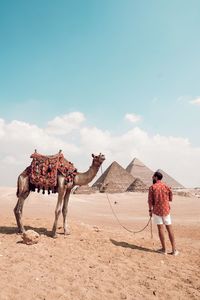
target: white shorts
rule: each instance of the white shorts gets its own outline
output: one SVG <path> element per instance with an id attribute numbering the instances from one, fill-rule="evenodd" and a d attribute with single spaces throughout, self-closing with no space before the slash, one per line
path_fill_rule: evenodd
<path id="1" fill-rule="evenodd" d="M 154 222 L 156 225 L 160 225 L 164 224 L 167 225 L 171 225 L 171 217 L 169 213 L 167 216 L 160 216 L 153 214 Z"/>

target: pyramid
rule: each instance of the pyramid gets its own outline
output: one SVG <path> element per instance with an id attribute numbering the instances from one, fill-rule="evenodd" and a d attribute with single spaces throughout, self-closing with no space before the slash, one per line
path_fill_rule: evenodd
<path id="1" fill-rule="evenodd" d="M 170 187 L 174 189 L 180 188 L 184 188 L 184 186 L 182 185 L 174 179 L 168 174 L 162 170 L 160 169 L 156 170 L 159 171 L 163 176 L 163 177 L 162 181 L 164 182 Z"/>
<path id="2" fill-rule="evenodd" d="M 76 189 L 72 192 L 75 194 L 90 194 L 95 192 L 95 190 L 91 187 L 88 185 L 84 185 L 76 187 Z"/>
<path id="3" fill-rule="evenodd" d="M 154 172 L 142 163 L 139 159 L 136 158 L 135 157 L 127 167 L 126 169 L 133 177 L 138 178 L 148 187 L 152 185 L 152 177 L 154 173 Z"/>
<path id="4" fill-rule="evenodd" d="M 147 192 L 148 190 L 148 186 L 145 184 L 144 183 L 141 179 L 137 178 L 136 178 L 127 189 L 128 192 Z"/>
<path id="5" fill-rule="evenodd" d="M 141 162 L 139 159 L 136 158 L 135 157 L 127 167 L 126 169 L 133 177 L 138 178 L 148 187 L 152 185 L 152 177 L 154 173 L 154 172 Z M 184 187 L 169 175 L 167 173 L 160 169 L 156 170 L 160 172 L 161 172 L 163 176 L 163 180 L 162 181 L 164 182 L 169 186 L 174 189 L 179 188 L 184 188 Z"/>
<path id="6" fill-rule="evenodd" d="M 121 166 L 115 161 L 105 170 L 105 171 L 100 177 L 92 186 L 94 188 L 98 188 L 100 192 L 116 193 L 125 192 L 129 186 L 134 180 L 134 177 Z"/>

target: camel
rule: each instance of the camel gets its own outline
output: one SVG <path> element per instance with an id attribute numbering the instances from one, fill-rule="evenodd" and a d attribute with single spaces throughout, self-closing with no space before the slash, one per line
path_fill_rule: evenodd
<path id="1" fill-rule="evenodd" d="M 57 173 L 57 182 L 58 198 L 56 207 L 55 212 L 55 218 L 52 230 L 52 237 L 56 238 L 57 234 L 56 233 L 58 220 L 62 208 L 63 220 L 63 227 L 65 236 L 70 234 L 70 232 L 67 221 L 67 215 L 69 198 L 72 188 L 77 185 L 81 186 L 82 185 L 86 185 L 92 181 L 96 175 L 101 165 L 105 159 L 104 155 L 100 153 L 99 155 L 92 154 L 93 159 L 92 164 L 86 172 L 81 173 L 79 172 L 75 175 L 73 183 L 70 185 L 65 185 L 65 177 L 61 174 Z M 25 231 L 22 220 L 23 207 L 25 200 L 29 195 L 31 190 L 30 185 L 30 181 L 29 176 L 25 175 L 24 172 L 19 175 L 17 183 L 17 194 L 18 200 L 16 205 L 14 209 L 14 212 L 18 228 L 18 233 L 24 233 Z"/>

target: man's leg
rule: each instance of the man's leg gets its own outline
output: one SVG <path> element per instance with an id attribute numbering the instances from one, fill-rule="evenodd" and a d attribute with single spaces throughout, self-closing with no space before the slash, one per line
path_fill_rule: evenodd
<path id="1" fill-rule="evenodd" d="M 176 252 L 176 248 L 174 234 L 173 230 L 172 225 L 166 225 L 166 228 L 168 232 L 170 243 L 171 241 L 172 250 L 172 254 Z"/>
<path id="2" fill-rule="evenodd" d="M 161 225 L 157 225 L 158 229 L 158 232 L 160 240 L 162 247 L 162 251 L 165 252 L 166 252 L 165 240 L 164 231 L 164 226 L 162 223 Z"/>

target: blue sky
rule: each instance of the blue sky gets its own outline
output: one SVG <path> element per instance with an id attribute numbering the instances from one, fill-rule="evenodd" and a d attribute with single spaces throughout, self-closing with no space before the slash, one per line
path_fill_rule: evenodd
<path id="1" fill-rule="evenodd" d="M 199 38 L 200 30 L 200 2 L 194 0 L 188 1 L 184 0 L 162 1 L 95 0 L 55 1 L 47 0 L 24 1 L 0 0 L 0 9 L 0 117 L 8 124 L 14 120 L 34 124 L 42 128 L 55 117 L 77 112 L 82 112 L 87 120 L 87 126 L 95 126 L 116 135 L 124 134 L 133 127 L 133 122 L 129 122 L 123 117 L 127 114 L 132 114 L 140 116 L 139 127 L 151 136 L 158 134 L 165 137 L 173 136 L 179 138 L 188 139 L 193 147 L 200 147 L 199 127 L 200 123 L 200 93 L 199 89 L 200 67 L 200 42 Z"/>

